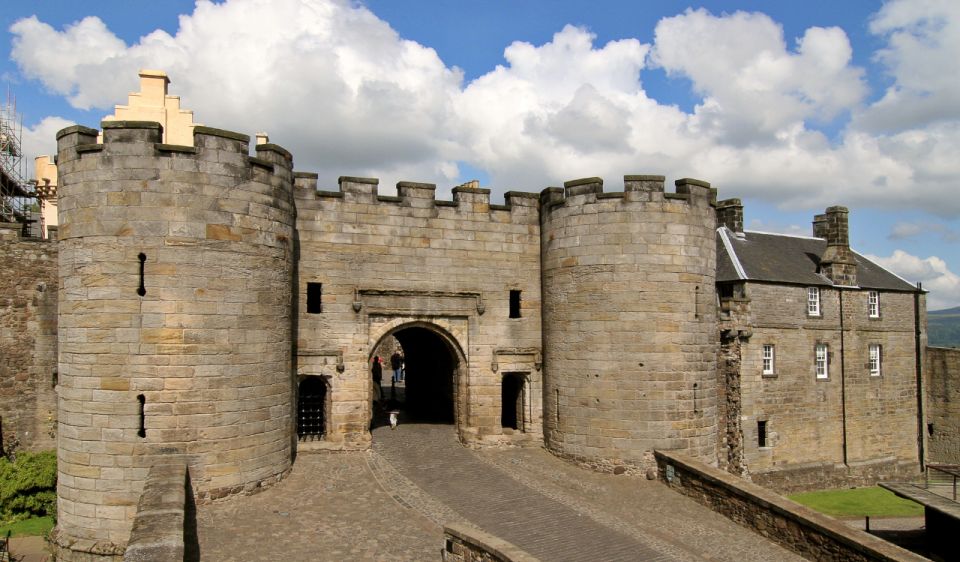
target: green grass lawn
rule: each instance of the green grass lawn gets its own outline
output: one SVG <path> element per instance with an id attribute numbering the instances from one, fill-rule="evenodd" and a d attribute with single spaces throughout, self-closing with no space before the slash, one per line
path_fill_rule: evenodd
<path id="1" fill-rule="evenodd" d="M 797 494 L 786 496 L 790 499 L 824 514 L 839 518 L 868 516 L 875 517 L 901 517 L 922 516 L 924 512 L 922 506 L 912 501 L 900 498 L 889 491 L 878 487 L 818 491 Z"/>
<path id="2" fill-rule="evenodd" d="M 52 517 L 47 516 L 45 517 L 36 517 L 20 521 L 7 525 L 0 526 L 0 535 L 5 536 L 8 530 L 12 532 L 12 537 L 21 536 L 31 536 L 44 535 L 52 529 L 54 524 Z"/>

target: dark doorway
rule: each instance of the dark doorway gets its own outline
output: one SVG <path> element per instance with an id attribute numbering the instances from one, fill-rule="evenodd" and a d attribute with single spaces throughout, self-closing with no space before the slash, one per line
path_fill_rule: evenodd
<path id="1" fill-rule="evenodd" d="M 321 439 L 325 433 L 326 383 L 321 377 L 307 377 L 299 385 L 297 428 L 298 437 L 300 441 Z"/>
<path id="2" fill-rule="evenodd" d="M 517 430 L 523 430 L 523 398 L 524 380 L 523 375 L 515 373 L 505 373 L 502 380 L 501 423 L 502 427 Z"/>
<path id="3" fill-rule="evenodd" d="M 401 406 L 409 420 L 445 423 L 453 423 L 455 419 L 455 380 L 458 362 L 454 353 L 446 342 L 436 333 L 426 328 L 417 326 L 399 330 L 393 334 L 400 344 L 403 351 L 405 370 L 403 401 Z M 384 394 L 389 398 L 390 394 L 385 374 Z"/>

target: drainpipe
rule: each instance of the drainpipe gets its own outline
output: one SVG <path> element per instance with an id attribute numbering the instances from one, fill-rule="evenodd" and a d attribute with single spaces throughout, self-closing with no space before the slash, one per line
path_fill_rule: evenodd
<path id="1" fill-rule="evenodd" d="M 916 385 L 917 407 L 917 421 L 918 459 L 921 472 L 925 471 L 924 429 L 922 369 L 921 350 L 921 335 L 919 302 L 922 291 L 922 284 L 917 282 L 917 290 L 914 294 L 915 350 L 915 365 Z"/>
<path id="2" fill-rule="evenodd" d="M 841 399 L 842 443 L 843 464 L 848 467 L 847 432 L 846 398 L 845 395 L 845 351 L 844 326 L 843 289 L 838 287 L 839 303 L 840 325 L 840 367 L 841 371 L 840 375 L 841 393 Z"/>

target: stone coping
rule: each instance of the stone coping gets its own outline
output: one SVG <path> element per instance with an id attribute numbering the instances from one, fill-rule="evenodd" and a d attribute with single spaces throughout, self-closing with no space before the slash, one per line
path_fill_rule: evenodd
<path id="1" fill-rule="evenodd" d="M 453 538 L 482 552 L 491 555 L 494 560 L 505 562 L 539 562 L 539 559 L 534 557 L 513 544 L 477 529 L 461 523 L 451 523 L 444 526 L 444 533 L 445 537 Z M 475 560 L 472 558 L 464 558 L 464 560 Z"/>
<path id="2" fill-rule="evenodd" d="M 89 136 L 97 136 L 100 132 L 96 129 L 79 125 L 75 125 L 59 130 L 55 138 L 58 140 L 63 137 L 71 134 L 78 133 Z"/>
<path id="3" fill-rule="evenodd" d="M 890 482 L 879 482 L 879 486 L 890 491 L 900 497 L 908 499 L 920 504 L 927 508 L 937 511 L 950 518 L 960 521 L 960 503 L 929 491 L 915 484 L 910 483 Z"/>
<path id="4" fill-rule="evenodd" d="M 693 185 L 708 188 L 712 185 L 708 182 L 691 178 L 682 178 L 675 181 L 675 186 L 685 185 Z"/>
<path id="5" fill-rule="evenodd" d="M 265 151 L 270 152 L 274 152 L 284 157 L 288 160 L 293 160 L 293 155 L 289 151 L 279 145 L 272 143 L 265 143 L 254 146 L 257 152 Z"/>
<path id="6" fill-rule="evenodd" d="M 185 463 L 179 461 L 151 466 L 139 502 L 129 541 L 123 557 L 124 562 L 161 562 L 177 560 L 183 560 L 185 548 L 184 523 L 186 519 L 187 468 Z"/>
<path id="7" fill-rule="evenodd" d="M 199 134 L 219 137 L 249 143 L 250 139 L 249 135 L 248 135 L 226 130 L 203 126 L 195 126 L 193 131 L 195 136 Z"/>
<path id="8" fill-rule="evenodd" d="M 101 122 L 101 129 L 105 130 L 110 129 L 152 129 L 162 131 L 163 127 L 159 122 L 151 121 L 125 120 L 105 120 Z"/>

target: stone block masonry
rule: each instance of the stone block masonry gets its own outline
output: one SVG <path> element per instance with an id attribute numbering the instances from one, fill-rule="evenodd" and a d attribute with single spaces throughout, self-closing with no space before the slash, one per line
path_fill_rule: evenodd
<path id="1" fill-rule="evenodd" d="M 960 464 L 960 349 L 936 348 L 927 348 L 925 377 L 926 399 L 925 413 L 926 425 L 924 429 L 928 440 L 928 459 L 930 463 L 953 464 Z"/>
<path id="2" fill-rule="evenodd" d="M 385 339 L 415 325 L 440 334 L 458 362 L 453 377 L 457 423 L 463 441 L 474 443 L 509 443 L 542 439 L 542 375 L 539 363 L 541 336 L 538 206 L 536 194 L 508 192 L 506 205 L 490 205 L 490 190 L 463 186 L 453 190 L 453 201 L 436 201 L 434 184 L 399 182 L 396 197 L 378 196 L 378 179 L 341 176 L 337 191 L 317 191 L 317 177 L 312 174 L 296 174 L 297 229 L 299 244 L 297 315 L 297 377 L 323 377 L 329 381 L 332 407 L 323 446 L 355 450 L 369 445 L 372 393 L 370 358 Z M 501 389 L 504 373 L 522 373 L 525 381 L 525 416 L 521 434 L 505 433 L 501 423 Z M 323 306 L 309 311 L 307 284 L 319 284 Z M 519 317 L 510 318 L 510 291 L 520 291 Z"/>
<path id="3" fill-rule="evenodd" d="M 602 179 L 590 178 L 565 183 L 565 189 L 551 188 L 541 194 L 541 250 L 544 308 L 543 336 L 546 376 L 544 423 L 547 448 L 597 469 L 644 472 L 653 466 L 653 448 L 678 449 L 705 462 L 716 463 L 716 418 L 715 193 L 706 182 L 686 179 L 676 181 L 676 193 L 664 193 L 664 176 L 627 176 L 623 193 L 603 193 Z"/>
<path id="4" fill-rule="evenodd" d="M 20 239 L 20 223 L 0 223 L 0 261 L 5 272 L 0 277 L 0 424 L 2 428 L 1 448 L 8 453 L 19 447 L 29 449 L 53 449 L 56 445 L 56 398 L 57 368 L 56 359 L 57 341 L 57 244 L 37 239 Z"/>
<path id="5" fill-rule="evenodd" d="M 158 123 L 111 121 L 103 123 L 103 144 L 96 144 L 97 131 L 76 126 L 58 133 L 60 182 L 59 325 L 60 385 L 58 516 L 57 541 L 64 559 L 83 555 L 77 544 L 96 544 L 99 550 L 125 546 L 147 473 L 158 458 L 180 460 L 189 466 L 196 495 L 201 501 L 255 490 L 278 480 L 290 467 L 292 452 L 291 384 L 291 316 L 294 222 L 290 153 L 274 145 L 257 146 L 257 157 L 249 157 L 247 136 L 197 126 L 192 147 L 163 145 Z"/>

